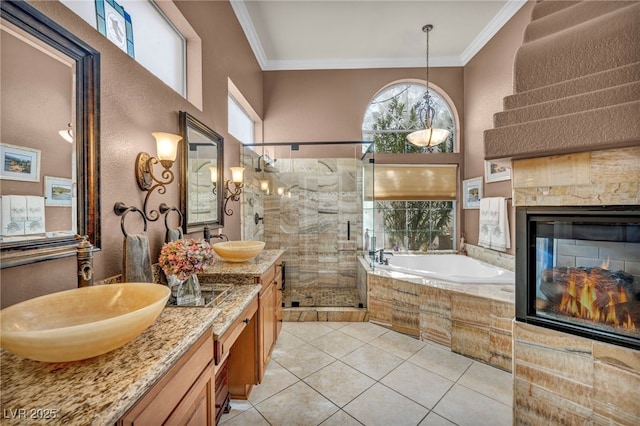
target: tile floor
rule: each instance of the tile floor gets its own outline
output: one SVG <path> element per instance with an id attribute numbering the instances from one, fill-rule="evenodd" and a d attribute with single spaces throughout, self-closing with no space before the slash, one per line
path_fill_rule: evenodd
<path id="1" fill-rule="evenodd" d="M 253 426 L 268 425 L 375 425 L 388 426 L 411 425 L 448 425 L 499 426 L 512 424 L 512 378 L 511 374 L 456 354 L 441 346 L 414 339 L 368 322 L 339 323 L 335 322 L 285 322 L 262 384 L 254 388 L 248 401 L 231 400 L 231 413 L 223 415 L 221 422 L 226 426 L 241 425 Z"/>

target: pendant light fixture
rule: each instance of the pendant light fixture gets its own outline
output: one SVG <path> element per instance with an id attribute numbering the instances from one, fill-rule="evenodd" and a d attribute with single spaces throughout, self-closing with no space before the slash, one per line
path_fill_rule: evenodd
<path id="1" fill-rule="evenodd" d="M 422 31 L 426 34 L 426 92 L 417 110 L 418 116 L 425 128 L 424 130 L 414 131 L 407 136 L 408 141 L 413 144 L 420 147 L 426 147 L 428 152 L 433 152 L 433 146 L 437 145 L 443 142 L 448 138 L 450 131 L 446 129 L 432 128 L 432 121 L 435 115 L 435 110 L 431 105 L 431 98 L 429 88 L 429 32 L 433 29 L 433 25 L 427 24 L 422 27 Z"/>

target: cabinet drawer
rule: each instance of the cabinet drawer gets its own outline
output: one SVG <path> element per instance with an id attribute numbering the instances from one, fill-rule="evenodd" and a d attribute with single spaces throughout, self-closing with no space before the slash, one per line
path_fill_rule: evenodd
<path id="1" fill-rule="evenodd" d="M 267 286 L 271 284 L 276 275 L 276 265 L 272 265 L 268 270 L 263 273 L 260 279 L 261 283 L 263 287 L 262 291 L 264 291 Z"/>
<path id="2" fill-rule="evenodd" d="M 247 325 L 249 320 L 253 317 L 258 308 L 258 298 L 254 297 L 250 303 L 243 311 L 222 336 L 214 342 L 214 352 L 215 364 L 218 365 L 225 360 L 228 355 L 231 348 L 242 332 Z"/>

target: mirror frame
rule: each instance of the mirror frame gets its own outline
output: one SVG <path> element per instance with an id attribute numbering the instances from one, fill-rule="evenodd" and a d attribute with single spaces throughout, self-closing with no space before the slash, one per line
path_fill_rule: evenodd
<path id="1" fill-rule="evenodd" d="M 100 53 L 38 10 L 24 1 L 3 0 L 0 5 L 2 18 L 74 60 L 76 65 L 75 86 L 76 123 L 75 128 L 77 180 L 77 233 L 86 236 L 95 249 L 100 249 L 101 239 L 100 233 L 99 170 L 99 81 Z M 73 235 L 43 239 L 0 243 L 0 269 L 75 255 L 78 241 Z"/>
<path id="2" fill-rule="evenodd" d="M 224 172 L 223 168 L 224 138 L 186 111 L 180 111 L 180 131 L 183 138 L 181 161 L 180 204 L 180 208 L 184 216 L 183 225 L 183 233 L 203 232 L 206 225 L 211 229 L 223 228 L 224 224 L 223 197 L 224 193 Z M 187 208 L 188 202 L 189 175 L 188 170 L 188 158 L 189 150 L 188 129 L 193 129 L 207 137 L 211 142 L 216 144 L 217 150 L 217 187 L 216 198 L 218 217 L 218 221 L 200 222 L 194 222 L 190 223 L 189 213 Z"/>

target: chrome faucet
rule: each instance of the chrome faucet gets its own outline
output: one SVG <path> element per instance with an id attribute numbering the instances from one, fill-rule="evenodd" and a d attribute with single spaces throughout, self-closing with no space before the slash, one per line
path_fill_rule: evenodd
<path id="1" fill-rule="evenodd" d="M 93 246 L 88 240 L 87 236 L 76 235 L 75 238 L 80 240 L 77 247 L 78 287 L 82 287 L 93 286 L 93 276 L 92 255 Z"/>

